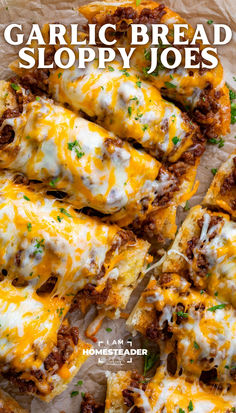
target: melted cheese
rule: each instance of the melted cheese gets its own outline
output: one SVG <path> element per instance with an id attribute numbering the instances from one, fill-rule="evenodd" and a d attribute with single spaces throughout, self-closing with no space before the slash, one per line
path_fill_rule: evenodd
<path id="1" fill-rule="evenodd" d="M 58 278 L 56 285 L 51 295 L 68 296 L 73 296 L 88 283 L 96 284 L 98 291 L 102 291 L 108 278 L 106 274 L 112 275 L 112 269 L 117 269 L 119 274 L 112 281 L 121 292 L 123 285 L 134 285 L 142 270 L 149 244 L 139 240 L 132 239 L 126 243 L 125 249 L 120 250 L 118 243 L 114 251 L 110 251 L 120 229 L 116 226 L 110 226 L 81 214 L 77 214 L 70 206 L 42 196 L 29 190 L 22 185 L 17 185 L 12 182 L 12 175 L 3 173 L 0 178 L 0 268 L 7 270 L 9 279 L 19 278 L 25 280 L 36 289 L 43 285 L 51 275 Z M 123 299 L 120 292 L 119 301 L 117 297 L 114 306 L 118 306 Z M 104 266 L 104 277 L 96 277 Z M 139 257 L 135 257 L 135 252 L 138 247 Z M 128 256 L 130 262 L 125 261 Z"/>
<path id="2" fill-rule="evenodd" d="M 157 178 L 161 164 L 149 155 L 134 148 L 126 142 L 120 145 L 114 137 L 101 127 L 77 116 L 68 110 L 54 104 L 50 100 L 40 99 L 26 105 L 23 113 L 18 117 L 5 120 L 2 126 L 11 125 L 15 133 L 15 140 L 0 151 L 0 167 L 22 172 L 30 179 L 41 181 L 50 191 L 57 190 L 65 192 L 67 200 L 77 208 L 90 207 L 106 214 L 113 214 L 112 221 L 124 219 L 126 226 L 136 217 L 143 216 L 142 199 L 147 199 L 150 207 L 157 194 L 162 194 L 171 182 L 170 174 L 166 183 L 159 182 Z"/>
<path id="3" fill-rule="evenodd" d="M 132 381 L 132 371 L 121 371 L 107 375 L 108 380 L 105 413 L 112 413 L 116 411 L 123 412 L 130 412 L 142 407 L 145 413 L 180 413 L 180 411 L 198 413 L 220 413 L 233 412 L 236 405 L 235 402 L 234 390 L 221 392 L 202 386 L 196 381 L 188 381 L 184 375 L 175 379 L 166 375 L 163 368 L 158 368 L 154 378 L 148 383 L 145 391 L 139 389 L 135 387 L 129 386 Z M 122 393 L 126 389 L 132 390 L 132 396 L 134 400 L 134 404 L 129 408 L 124 404 L 124 399 Z"/>
<path id="4" fill-rule="evenodd" d="M 194 283 L 201 288 L 206 288 L 212 296 L 217 292 L 219 298 L 226 302 L 230 302 L 236 308 L 236 238 L 236 224 L 225 216 L 219 224 L 212 227 L 208 230 L 210 214 L 206 213 L 203 215 L 204 219 L 203 227 L 201 232 L 200 241 L 194 249 L 194 258 L 191 266 L 194 279 Z M 205 256 L 208 264 L 209 275 L 204 277 L 197 276 L 197 262 L 198 256 L 203 253 Z M 216 231 L 217 235 L 211 239 L 211 235 Z"/>
<path id="5" fill-rule="evenodd" d="M 148 325 L 155 323 L 156 317 L 156 311 L 161 314 L 157 324 L 161 330 L 167 322 L 173 335 L 173 352 L 175 347 L 175 341 L 177 344 L 176 354 L 178 362 L 178 367 L 183 369 L 187 373 L 199 377 L 202 370 L 208 370 L 217 365 L 218 381 L 230 381 L 232 379 L 229 373 L 230 369 L 236 363 L 236 312 L 231 308 L 214 307 L 220 305 L 219 301 L 211 297 L 206 293 L 202 294 L 195 290 L 191 289 L 189 283 L 175 274 L 170 274 L 170 278 L 169 282 L 159 285 L 156 280 L 152 278 L 127 322 L 128 326 L 144 334 Z M 181 302 L 184 314 L 181 322 L 177 324 L 178 306 Z M 171 341 L 170 339 L 168 345 L 162 344 L 162 350 L 168 353 Z"/>
<path id="6" fill-rule="evenodd" d="M 192 143 L 192 139 L 195 129 L 184 118 L 180 110 L 172 104 L 162 99 L 161 95 L 155 87 L 145 81 L 141 81 L 133 70 L 123 70 L 121 64 L 115 61 L 105 69 L 99 69 L 96 61 L 87 65 L 85 69 L 77 69 L 76 65 L 65 71 L 57 70 L 51 72 L 49 80 L 49 91 L 57 101 L 68 104 L 75 110 L 82 110 L 88 115 L 96 118 L 97 122 L 123 139 L 133 138 L 153 154 L 176 160 Z M 175 136 L 179 139 L 177 145 L 172 141 Z"/>
<path id="7" fill-rule="evenodd" d="M 33 286 L 29 286 L 22 288 L 17 288 L 12 285 L 10 280 L 6 279 L 1 282 L 0 311 L 0 359 L 3 364 L 7 364 L 16 371 L 29 371 L 32 369 L 39 369 L 43 368 L 43 362 L 57 341 L 57 333 L 61 323 L 62 319 L 66 314 L 69 308 L 68 304 L 64 299 L 56 298 L 40 297 L 36 294 Z"/>
<path id="8" fill-rule="evenodd" d="M 221 97 L 217 101 L 219 104 L 217 113 L 211 115 L 207 121 L 208 125 L 212 125 L 214 119 L 214 129 L 217 134 L 225 134 L 229 131 L 230 121 L 230 103 L 227 88 L 224 81 L 222 64 L 219 62 L 215 69 L 202 71 L 198 69 L 189 70 L 184 68 L 184 57 L 181 65 L 175 69 L 169 70 L 158 64 L 157 69 L 151 75 L 146 75 L 151 63 L 148 58 L 148 51 L 150 47 L 157 48 L 150 42 L 144 45 L 139 45 L 132 54 L 130 66 L 136 69 L 141 77 L 148 80 L 167 97 L 179 102 L 184 106 L 194 109 L 199 102 L 199 98 L 202 91 L 210 84 L 214 87 L 210 93 L 212 98 L 215 99 L 214 91 L 220 91 Z M 96 21 L 102 25 L 104 22 L 104 17 L 115 12 L 118 6 L 116 3 L 110 4 L 106 2 L 102 4 L 95 1 L 87 5 L 80 7 L 79 11 L 87 18 L 89 23 Z M 173 42 L 173 32 L 174 24 L 186 24 L 187 22 L 179 15 L 165 6 L 165 12 L 161 18 L 161 23 L 167 25 L 169 29 L 168 40 L 171 45 Z M 124 0 L 120 3 L 124 7 L 132 7 L 138 14 L 144 9 L 153 9 L 161 5 L 154 1 L 142 1 L 139 6 L 132 0 Z M 116 50 L 120 47 L 125 47 L 128 52 L 131 48 L 130 29 L 124 36 L 117 37 Z M 192 40 L 194 33 L 193 28 L 188 23 L 188 28 L 184 30 L 186 39 Z M 119 25 L 125 20 L 121 19 L 116 22 L 117 31 L 119 32 Z M 126 24 L 132 24 L 133 18 L 126 19 Z M 204 46 L 200 45 L 200 51 Z"/>

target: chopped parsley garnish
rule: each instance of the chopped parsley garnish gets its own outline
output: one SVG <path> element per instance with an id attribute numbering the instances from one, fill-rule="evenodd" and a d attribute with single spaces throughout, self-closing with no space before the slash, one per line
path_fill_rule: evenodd
<path id="1" fill-rule="evenodd" d="M 200 350 L 198 349 L 200 348 L 197 342 L 195 340 L 194 342 L 194 347 L 196 350 Z"/>
<path id="2" fill-rule="evenodd" d="M 233 75 L 233 80 L 236 81 L 236 77 L 234 76 Z"/>
<path id="3" fill-rule="evenodd" d="M 190 208 L 189 201 L 187 200 L 184 207 L 184 211 L 188 211 Z"/>
<path id="4" fill-rule="evenodd" d="M 113 72 L 115 70 L 112 66 L 108 66 L 108 70 L 111 72 Z"/>
<path id="5" fill-rule="evenodd" d="M 174 143 L 175 146 L 180 140 L 181 139 L 176 136 L 172 138 L 172 142 Z"/>
<path id="6" fill-rule="evenodd" d="M 206 276 L 207 278 L 211 276 L 211 273 L 207 273 Z"/>
<path id="7" fill-rule="evenodd" d="M 236 103 L 232 102 L 236 99 L 236 93 L 232 90 L 230 89 L 228 85 L 227 86 L 229 90 L 229 95 L 231 106 L 231 124 L 235 124 L 236 122 Z"/>
<path id="8" fill-rule="evenodd" d="M 85 397 L 85 393 L 83 392 L 81 392 L 82 399 L 83 398 Z"/>
<path id="9" fill-rule="evenodd" d="M 224 368 L 229 369 L 229 366 L 227 365 L 224 366 L 226 367 Z"/>
<path id="10" fill-rule="evenodd" d="M 59 74 L 58 72 L 58 77 L 59 79 L 62 75 L 61 71 Z"/>
<path id="11" fill-rule="evenodd" d="M 65 208 L 60 208 L 60 212 L 62 213 L 68 217 L 72 218 L 72 216 L 67 212 Z"/>
<path id="12" fill-rule="evenodd" d="M 112 329 L 108 327 L 109 328 L 106 328 L 107 333 L 108 332 L 111 332 L 112 330 Z"/>
<path id="13" fill-rule="evenodd" d="M 216 296 L 218 296 L 218 291 L 217 291 L 213 294 Z"/>
<path id="14" fill-rule="evenodd" d="M 224 142 L 225 142 L 223 138 L 221 136 L 219 139 L 213 138 L 208 139 L 208 141 L 209 143 L 214 145 L 218 145 L 219 149 L 220 148 L 224 146 Z"/>
<path id="15" fill-rule="evenodd" d="M 136 101 L 137 106 L 139 103 L 139 101 L 137 97 L 134 97 L 129 100 L 131 101 Z"/>
<path id="16" fill-rule="evenodd" d="M 29 199 L 25 194 L 23 197 L 23 198 L 28 201 L 30 201 L 30 197 Z"/>
<path id="17" fill-rule="evenodd" d="M 27 224 L 27 228 L 30 233 L 32 229 L 32 224 L 30 222 L 28 223 Z"/>
<path id="18" fill-rule="evenodd" d="M 128 108 L 128 113 L 130 117 L 132 114 L 132 108 L 130 105 Z"/>
<path id="19" fill-rule="evenodd" d="M 71 152 L 74 149 L 78 159 L 79 159 L 86 154 L 82 151 L 82 150 L 81 146 L 77 140 L 73 141 L 75 142 L 70 142 L 66 145 L 68 145 L 68 148 Z"/>
<path id="20" fill-rule="evenodd" d="M 59 308 L 56 310 L 60 317 L 63 315 L 64 308 Z"/>
<path id="21" fill-rule="evenodd" d="M 61 222 L 63 218 L 64 217 L 57 216 L 58 223 L 59 222 Z"/>
<path id="22" fill-rule="evenodd" d="M 30 135 L 28 135 L 24 138 L 29 139 L 31 138 Z"/>
<path id="23" fill-rule="evenodd" d="M 126 77 L 130 77 L 130 75 L 126 69 L 121 69 L 123 70 L 119 70 L 122 72 L 123 72 L 123 73 Z"/>
<path id="24" fill-rule="evenodd" d="M 51 187 L 55 187 L 55 185 L 59 180 L 61 178 L 58 177 L 54 179 L 52 179 L 49 183 L 49 184 Z"/>
<path id="25" fill-rule="evenodd" d="M 148 351 L 147 355 L 144 356 L 144 375 L 155 365 L 159 358 L 159 353 L 154 351 L 152 352 Z"/>
<path id="26" fill-rule="evenodd" d="M 179 408 L 179 413 L 185 413 L 185 411 L 181 408 Z"/>
<path id="27" fill-rule="evenodd" d="M 143 124 L 142 130 L 145 131 L 148 129 L 148 125 L 146 123 L 144 126 Z"/>
<path id="28" fill-rule="evenodd" d="M 202 289 L 200 292 L 201 295 L 205 293 L 205 290 Z"/>
<path id="29" fill-rule="evenodd" d="M 82 386 L 83 385 L 83 381 L 81 380 L 79 380 L 76 384 L 76 386 Z"/>
<path id="30" fill-rule="evenodd" d="M 141 88 L 142 82 L 141 81 L 137 81 L 136 83 L 137 87 Z"/>
<path id="31" fill-rule="evenodd" d="M 178 311 L 177 313 L 176 311 L 176 315 L 180 317 L 187 318 L 188 318 L 188 313 L 186 313 L 182 311 Z"/>
<path id="32" fill-rule="evenodd" d="M 217 168 L 212 168 L 211 171 L 214 176 L 215 176 L 218 170 Z"/>
<path id="33" fill-rule="evenodd" d="M 144 54 L 145 59 L 147 60 L 151 60 L 151 53 L 150 49 L 145 49 Z"/>
<path id="34" fill-rule="evenodd" d="M 207 23 L 209 25 L 213 24 L 213 20 L 208 20 Z"/>
<path id="35" fill-rule="evenodd" d="M 16 83 L 11 83 L 12 90 L 13 89 L 16 91 L 20 90 L 20 89 L 19 85 L 15 84 Z"/>
<path id="36" fill-rule="evenodd" d="M 34 255 L 38 253 L 42 253 L 44 251 L 41 249 L 45 247 L 44 243 L 44 239 L 39 240 L 41 241 L 36 240 L 36 242 L 35 246 L 36 250 L 34 251 Z"/>
<path id="37" fill-rule="evenodd" d="M 101 89 L 104 90 L 104 86 L 101 86 Z"/>
<path id="38" fill-rule="evenodd" d="M 139 6 L 141 2 L 141 0 L 136 0 L 136 6 Z"/>
<path id="39" fill-rule="evenodd" d="M 170 78 L 173 80 L 174 79 L 173 75 L 171 73 Z"/>
<path id="40" fill-rule="evenodd" d="M 191 400 L 190 401 L 188 407 L 188 411 L 191 412 L 189 411 L 193 411 L 193 404 Z"/>
<path id="41" fill-rule="evenodd" d="M 38 96 L 37 95 L 35 99 L 37 100 L 35 101 L 40 101 L 40 97 Z"/>
<path id="42" fill-rule="evenodd" d="M 224 309 L 225 308 L 225 304 L 221 304 L 214 306 L 207 309 L 207 311 L 215 312 L 216 310 L 220 309 Z"/>
<path id="43" fill-rule="evenodd" d="M 70 395 L 71 397 L 71 398 L 76 396 L 80 393 L 77 391 L 72 391 Z"/>
<path id="44" fill-rule="evenodd" d="M 165 84 L 166 88 L 176 88 L 177 86 L 170 82 L 166 81 Z"/>

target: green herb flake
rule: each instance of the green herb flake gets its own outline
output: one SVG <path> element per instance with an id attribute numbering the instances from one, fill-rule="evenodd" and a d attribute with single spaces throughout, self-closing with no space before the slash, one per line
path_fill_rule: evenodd
<path id="1" fill-rule="evenodd" d="M 211 171 L 214 176 L 215 176 L 218 170 L 217 168 L 212 168 Z"/>
<path id="2" fill-rule="evenodd" d="M 214 294 L 217 298 L 218 295 L 218 292 L 217 290 Z"/>
<path id="3" fill-rule="evenodd" d="M 76 384 L 76 386 L 82 386 L 83 385 L 83 381 L 81 380 L 79 380 Z"/>
<path id="4" fill-rule="evenodd" d="M 54 179 L 52 179 L 49 183 L 49 184 L 51 187 L 55 187 L 55 185 L 59 180 L 61 178 L 58 177 Z"/>
<path id="5" fill-rule="evenodd" d="M 80 393 L 77 391 L 72 391 L 70 394 L 71 398 L 72 398 L 78 395 Z"/>
<path id="6" fill-rule="evenodd" d="M 119 70 L 127 77 L 130 77 L 130 75 L 126 69 L 121 69 L 123 70 Z"/>
<path id="7" fill-rule="evenodd" d="M 157 352 L 152 352 L 148 351 L 147 355 L 144 355 L 144 375 L 146 375 L 149 370 L 154 366 L 159 359 L 159 353 Z"/>
<path id="8" fill-rule="evenodd" d="M 144 132 L 148 129 L 148 125 L 146 124 L 144 124 L 142 128 L 142 129 Z"/>
<path id="9" fill-rule="evenodd" d="M 130 106 L 129 105 L 128 110 L 129 118 L 132 114 L 132 107 Z"/>
<path id="10" fill-rule="evenodd" d="M 61 222 L 63 218 L 64 217 L 57 216 L 58 223 L 59 222 Z"/>
<path id="11" fill-rule="evenodd" d="M 67 212 L 65 208 L 60 208 L 60 212 L 68 217 L 72 218 L 72 216 Z"/>
<path id="12" fill-rule="evenodd" d="M 38 96 L 37 95 L 35 99 L 37 100 L 35 101 L 40 101 L 40 97 Z"/>
<path id="13" fill-rule="evenodd" d="M 185 413 L 185 411 L 181 408 L 179 408 L 179 412 L 177 413 Z"/>
<path id="14" fill-rule="evenodd" d="M 111 332 L 112 330 L 112 329 L 108 327 L 109 328 L 106 328 L 107 333 L 108 332 Z"/>
<path id="15" fill-rule="evenodd" d="M 29 199 L 25 194 L 23 197 L 23 198 L 28 201 L 30 201 L 30 197 Z"/>
<path id="16" fill-rule="evenodd" d="M 115 70 L 112 66 L 108 66 L 108 70 L 111 72 L 115 71 Z"/>
<path id="17" fill-rule="evenodd" d="M 174 143 L 175 146 L 180 140 L 181 139 L 176 136 L 172 138 L 172 142 Z"/>
<path id="18" fill-rule="evenodd" d="M 142 82 L 141 81 L 137 81 L 136 83 L 137 87 L 141 88 L 142 84 Z"/>
<path id="19" fill-rule="evenodd" d="M 177 86 L 170 82 L 166 81 L 165 84 L 166 88 L 172 88 L 173 89 L 174 87 L 174 90 Z"/>
<path id="20" fill-rule="evenodd" d="M 59 317 L 62 317 L 64 309 L 65 308 L 60 308 L 56 310 L 59 315 Z"/>
<path id="21" fill-rule="evenodd" d="M 188 411 L 191 412 L 189 411 L 193 411 L 193 404 L 191 400 L 190 401 L 188 407 Z"/>
<path id="22" fill-rule="evenodd" d="M 30 233 L 32 229 L 32 224 L 30 222 L 28 223 L 27 224 L 27 228 Z"/>
<path id="23" fill-rule="evenodd" d="M 15 84 L 16 83 L 11 83 L 12 90 L 13 89 L 16 91 L 20 90 L 20 89 L 19 85 Z"/>
<path id="24" fill-rule="evenodd" d="M 139 6 L 141 4 L 141 0 L 136 0 L 136 6 Z"/>
<path id="25" fill-rule="evenodd" d="M 201 295 L 205 293 L 205 290 L 202 289 L 200 292 Z"/>
<path id="26" fill-rule="evenodd" d="M 213 20 L 208 20 L 207 23 L 209 25 L 213 24 Z"/>
<path id="27" fill-rule="evenodd" d="M 195 341 L 194 340 L 194 344 L 193 344 L 195 349 L 197 350 L 201 349 L 200 348 L 197 342 Z"/>
<path id="28" fill-rule="evenodd" d="M 104 90 L 104 86 L 101 86 L 101 89 Z"/>
<path id="29" fill-rule="evenodd" d="M 176 311 L 176 315 L 180 317 L 187 318 L 188 318 L 188 313 L 186 313 L 182 311 L 178 311 L 177 313 Z"/>
<path id="30" fill-rule="evenodd" d="M 184 211 L 186 211 L 190 210 L 190 205 L 188 200 L 187 200 L 184 207 Z"/>
<path id="31" fill-rule="evenodd" d="M 226 305 L 224 304 L 221 304 L 214 306 L 207 309 L 207 311 L 215 312 L 216 310 L 220 309 L 224 309 Z"/>
<path id="32" fill-rule="evenodd" d="M 59 80 L 62 75 L 61 71 L 59 74 L 58 72 L 58 78 Z"/>
<path id="33" fill-rule="evenodd" d="M 83 398 L 85 397 L 85 393 L 83 392 L 81 392 L 82 399 Z"/>

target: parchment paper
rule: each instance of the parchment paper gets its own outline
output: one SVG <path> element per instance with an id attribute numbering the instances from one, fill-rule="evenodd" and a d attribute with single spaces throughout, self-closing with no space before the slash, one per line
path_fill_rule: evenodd
<path id="1" fill-rule="evenodd" d="M 42 402 L 37 399 L 22 395 L 12 386 L 1 380 L 0 385 L 19 401 L 23 407 L 28 408 L 31 413 L 78 413 L 80 408 L 81 396 L 71 397 L 71 391 L 90 392 L 97 400 L 104 400 L 105 396 L 106 382 L 105 371 L 109 370 L 113 371 L 135 369 L 142 372 L 143 366 L 143 356 L 133 357 L 132 364 L 129 357 L 124 358 L 118 357 L 114 360 L 106 357 L 104 363 L 100 364 L 97 356 L 91 356 L 83 366 L 66 391 L 57 397 L 49 404 Z M 6 44 L 3 38 L 4 27 L 12 22 L 23 25 L 26 34 L 32 23 L 60 22 L 65 24 L 85 22 L 75 9 L 80 5 L 89 2 L 84 0 L 65 1 L 61 0 L 0 0 L 0 61 L 1 79 L 9 76 L 8 64 L 16 58 L 16 47 Z M 207 20 L 212 20 L 216 23 L 224 23 L 229 25 L 234 33 L 232 41 L 227 46 L 221 46 L 218 50 L 224 69 L 226 81 L 231 88 L 235 90 L 236 82 L 232 79 L 236 74 L 235 63 L 236 33 L 236 0 L 166 0 L 165 4 L 186 18 L 193 26 L 197 23 L 203 23 L 209 34 L 213 28 L 207 24 Z M 200 182 L 199 189 L 190 202 L 191 207 L 201 201 L 213 177 L 211 171 L 212 167 L 217 169 L 236 145 L 236 125 L 231 126 L 231 132 L 225 138 L 225 146 L 219 149 L 216 145 L 209 145 L 202 158 L 197 177 Z M 97 336 L 98 342 L 93 343 L 95 348 L 109 347 L 116 348 L 130 348 L 131 344 L 126 342 L 132 336 L 125 330 L 125 320 L 120 319 L 115 321 L 106 320 Z M 73 323 L 80 327 L 81 335 L 93 317 L 96 310 L 92 309 L 85 317 L 78 313 L 73 314 Z M 150 275 L 150 273 L 132 295 L 128 308 L 128 313 L 137 300 Z M 140 348 L 146 345 L 145 341 L 138 335 L 132 339 L 132 348 Z M 183 220 L 185 214 L 182 209 L 179 213 L 179 223 Z M 112 345 L 112 341 L 124 339 L 124 344 L 119 343 Z M 84 383 L 80 386 L 75 385 L 80 379 Z M 106 331 L 107 327 L 112 328 L 110 332 Z M 98 343 L 103 340 L 104 344 Z"/>

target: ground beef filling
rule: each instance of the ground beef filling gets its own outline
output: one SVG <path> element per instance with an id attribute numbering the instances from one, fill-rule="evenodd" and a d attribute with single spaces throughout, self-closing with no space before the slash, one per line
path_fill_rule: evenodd
<path id="1" fill-rule="evenodd" d="M 89 283 L 81 290 L 77 293 L 75 297 L 71 306 L 70 311 L 73 311 L 77 309 L 81 309 L 82 305 L 85 301 L 90 304 L 95 304 L 100 305 L 105 303 L 109 295 L 110 290 L 112 286 L 110 280 L 108 279 L 104 288 L 102 291 L 98 292 L 96 288 L 96 284 Z M 136 237 L 132 231 L 120 229 L 117 233 L 109 250 L 106 255 L 105 262 L 109 263 L 110 260 L 113 254 L 117 249 L 120 253 L 123 249 L 127 249 L 130 245 L 134 245 L 136 242 Z M 106 270 L 105 265 L 102 265 L 100 270 L 96 276 L 97 281 L 101 279 L 105 276 Z"/>
<path id="2" fill-rule="evenodd" d="M 209 270 L 209 264 L 207 260 L 206 256 L 204 252 L 204 241 L 199 247 L 199 251 L 197 257 L 197 268 L 198 266 L 197 274 L 199 277 L 204 278 L 207 274 Z M 194 236 L 192 239 L 187 242 L 187 247 L 186 254 L 188 259 L 192 261 L 194 258 L 194 250 L 198 243 L 199 243 L 200 235 L 199 236 L 199 237 Z M 208 231 L 214 226 L 218 224 L 222 221 L 222 217 L 216 216 L 211 216 L 210 225 L 209 223 Z M 202 218 L 198 220 L 198 225 L 200 229 L 201 231 L 202 229 L 203 224 L 204 220 L 204 217 L 202 217 Z M 208 237 L 209 241 L 211 241 L 217 234 L 217 229 Z M 191 281 L 191 276 L 189 273 L 189 275 Z"/>
<path id="3" fill-rule="evenodd" d="M 92 395 L 88 394 L 90 393 L 85 393 L 81 406 L 80 413 L 100 413 L 104 412 L 104 405 L 100 403 L 96 402 Z"/>
<path id="4" fill-rule="evenodd" d="M 79 331 L 77 327 L 71 327 L 63 324 L 58 332 L 57 339 L 57 344 L 52 351 L 45 360 L 44 363 L 45 370 L 48 372 L 48 375 L 52 375 L 56 373 L 69 358 L 72 354 L 74 350 L 74 346 L 78 344 L 79 336 Z M 3 372 L 2 375 L 7 379 L 17 386 L 21 392 L 26 392 L 30 393 L 41 394 L 40 387 L 40 383 L 45 382 L 45 377 L 40 370 L 33 370 L 29 373 L 32 377 L 33 375 L 32 380 L 26 380 L 21 378 L 21 375 L 25 372 L 20 372 L 18 373 L 13 370 L 8 370 L 7 372 Z M 49 384 L 47 390 L 49 392 L 53 390 L 53 385 Z M 45 389 L 44 384 L 41 386 Z M 36 379 L 34 382 L 33 377 Z M 35 383 L 38 382 L 38 385 Z"/>
<path id="5" fill-rule="evenodd" d="M 131 380 L 129 386 L 130 387 L 137 388 L 144 391 L 146 390 L 146 384 L 143 376 L 138 374 L 137 372 L 132 372 L 131 375 Z M 124 389 L 122 392 L 123 400 L 125 405 L 129 408 L 131 408 L 134 404 L 134 399 L 132 390 L 128 389 Z M 144 409 L 139 407 L 135 407 L 132 411 L 136 413 L 144 413 Z"/>

